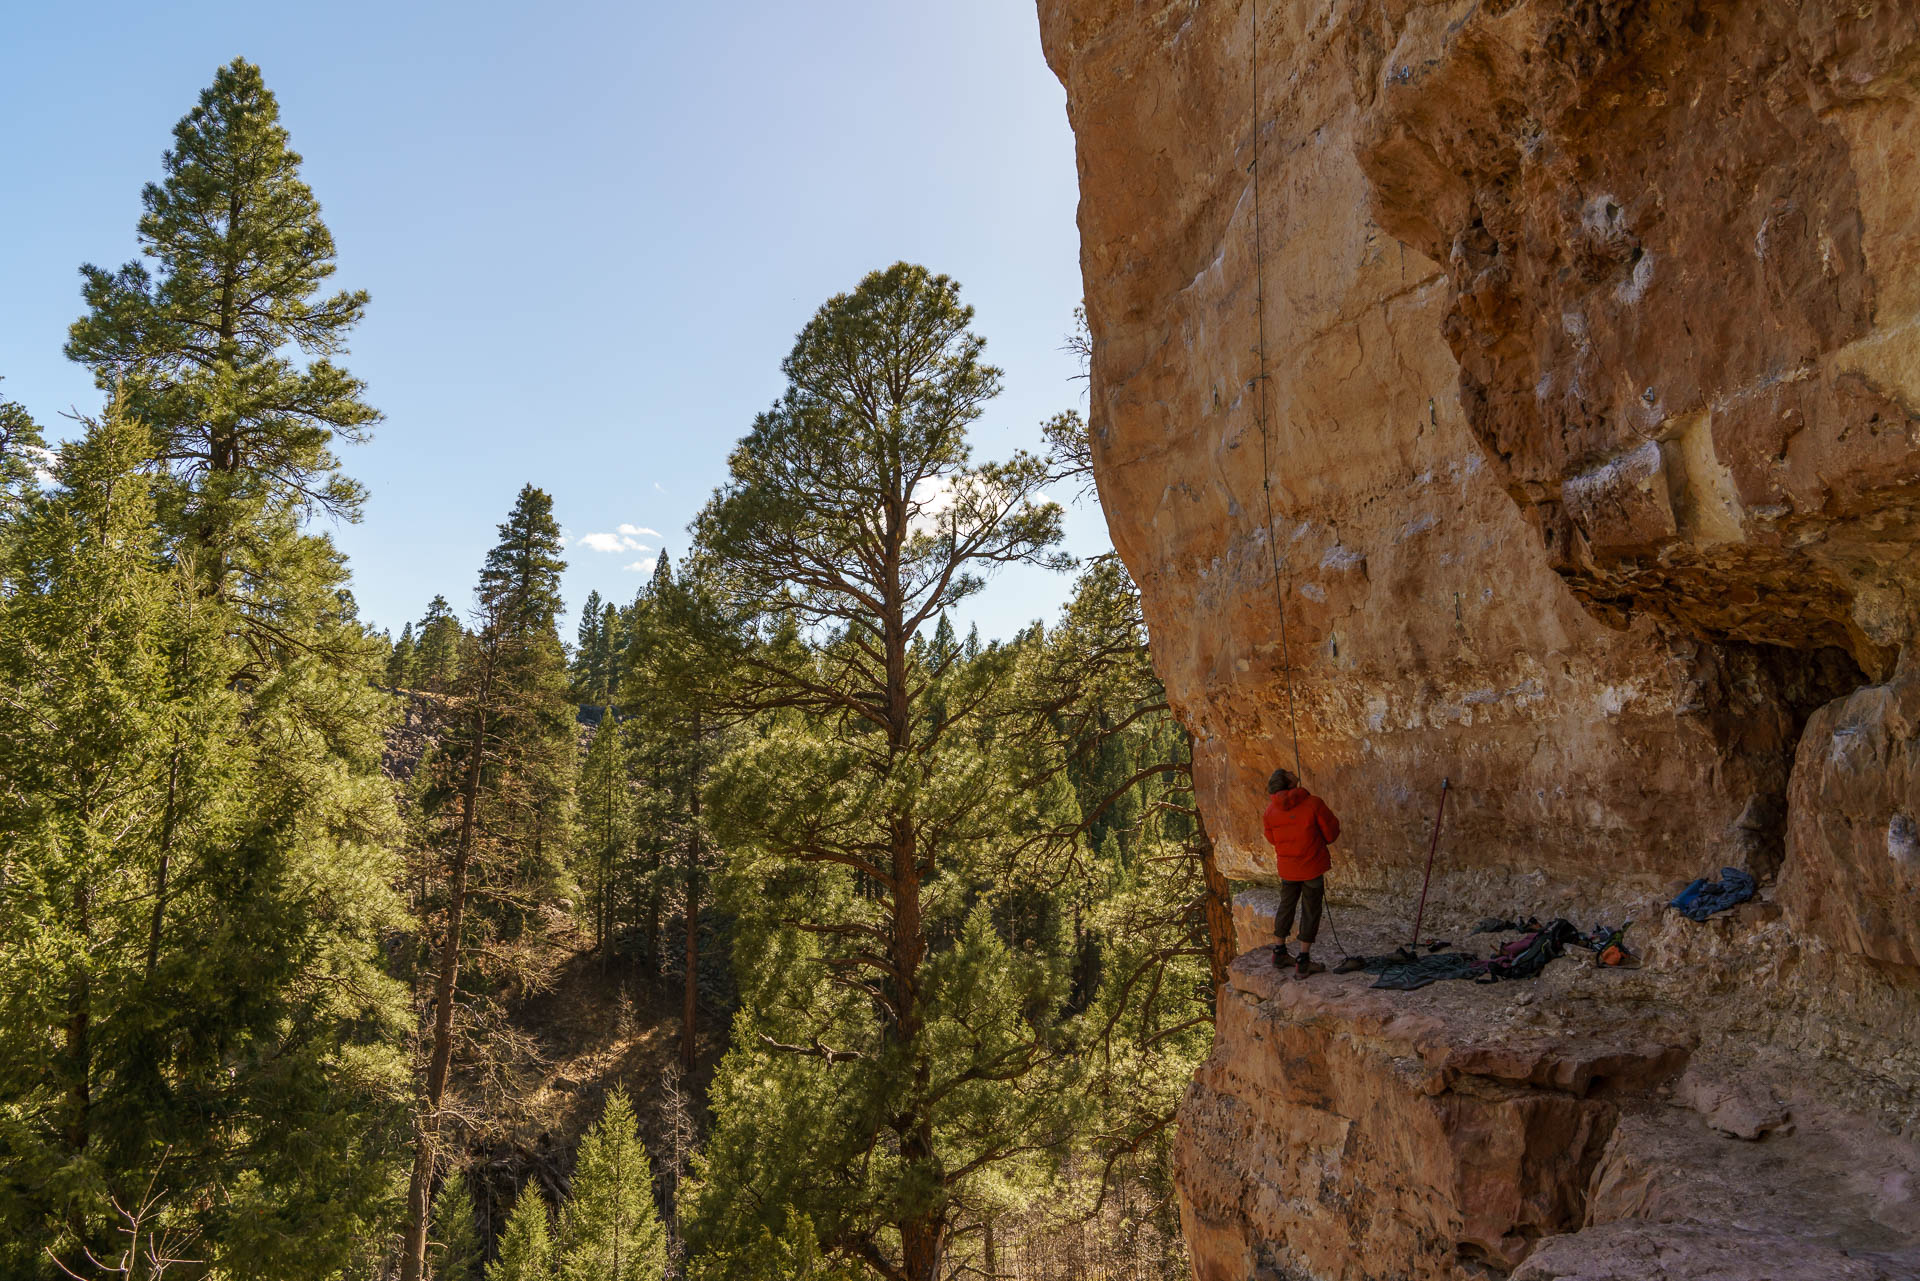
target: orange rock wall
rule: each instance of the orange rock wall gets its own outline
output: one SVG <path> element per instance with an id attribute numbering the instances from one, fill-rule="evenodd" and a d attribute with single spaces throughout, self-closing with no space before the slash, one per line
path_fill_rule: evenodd
<path id="1" fill-rule="evenodd" d="M 1096 477 L 1115 543 L 1141 587 L 1160 673 L 1195 737 L 1201 800 L 1229 876 L 1273 879 L 1259 828 L 1266 773 L 1294 757 L 1347 824 L 1332 879 L 1337 921 L 1371 947 L 1402 940 L 1441 778 L 1454 782 L 1435 913 L 1455 938 L 1484 912 L 1570 910 L 1659 932 L 1637 979 L 1579 971 L 1527 995 L 1381 998 L 1355 976 L 1280 987 L 1262 953 L 1236 963 L 1215 1046 L 1182 1110 L 1177 1175 L 1199 1277 L 1696 1277 L 1920 1275 L 1920 1153 L 1873 1146 L 1920 1129 L 1920 645 L 1920 3 L 1674 0 L 1039 0 L 1041 34 L 1077 136 Z M 1660 913 L 1675 884 L 1725 863 L 1759 874 L 1768 900 L 1701 928 Z M 1610 1045 L 1655 1048 L 1597 1085 L 1511 1075 L 1545 1027 L 1562 1068 Z M 1721 1118 L 1767 1111 L 1792 1085 L 1848 1118 L 1796 1138 Z M 1684 1206 L 1648 1181 L 1677 1154 L 1719 1190 Z M 1739 1214 L 1769 1197 L 1805 1210 L 1752 1231 Z M 1696 1046 L 1680 1118 L 1661 1075 Z M 1780 1172 L 1817 1167 L 1832 1177 L 1780 1185 Z"/>
<path id="2" fill-rule="evenodd" d="M 1041 0 L 1042 41 L 1064 85 L 1078 145 L 1083 267 L 1092 333 L 1096 476 L 1116 545 L 1141 585 L 1162 676 L 1196 736 L 1203 800 L 1230 876 L 1271 878 L 1258 826 L 1266 772 L 1293 758 L 1273 560 L 1277 559 L 1304 772 L 1350 823 L 1339 877 L 1360 886 L 1398 883 L 1421 854 L 1440 778 L 1455 782 L 1449 851 L 1455 866 L 1656 885 L 1738 860 L 1771 874 L 1786 848 L 1788 779 L 1805 718 L 1868 679 L 1887 678 L 1913 625 L 1920 385 L 1920 220 L 1900 186 L 1913 156 L 1913 20 L 1907 6 L 1770 5 L 1259 3 L 1258 50 L 1248 3 Z"/>

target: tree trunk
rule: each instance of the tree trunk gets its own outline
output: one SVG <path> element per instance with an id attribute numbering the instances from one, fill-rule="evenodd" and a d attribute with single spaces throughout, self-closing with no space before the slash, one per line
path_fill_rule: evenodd
<path id="1" fill-rule="evenodd" d="M 180 744 L 176 729 L 169 766 L 167 792 L 159 840 L 158 858 L 155 877 L 154 903 L 151 919 L 145 969 L 145 981 L 150 984 L 155 976 L 161 946 L 165 914 L 168 906 L 170 855 L 177 819 L 177 788 L 180 763 Z"/>
<path id="2" fill-rule="evenodd" d="M 1196 806 L 1196 835 L 1194 847 L 1199 859 L 1204 880 L 1204 905 L 1208 933 L 1210 973 L 1217 1014 L 1218 1002 L 1227 982 L 1227 968 L 1238 955 L 1229 887 L 1216 862 L 1213 843 Z"/>
<path id="3" fill-rule="evenodd" d="M 401 1281 L 422 1281 L 432 1189 L 439 1137 L 439 1113 L 449 1072 L 452 1044 L 453 1000 L 457 981 L 468 866 L 474 839 L 492 673 L 489 655 L 475 712 L 474 739 L 463 785 L 461 825 L 450 875 L 446 932 L 441 946 L 435 992 L 434 1023 L 425 1096 L 425 1113 L 418 1128 L 415 1158 L 409 1185 L 406 1228 L 400 1270 Z"/>
<path id="4" fill-rule="evenodd" d="M 648 968 L 656 981 L 663 971 L 663 952 L 661 934 L 662 895 L 660 883 L 666 867 L 665 853 L 656 849 L 650 871 L 644 946 Z M 652 773 L 652 785 L 656 792 L 662 785 L 660 768 L 656 760 Z"/>
<path id="5" fill-rule="evenodd" d="M 79 936 L 87 941 L 86 953 L 77 959 L 70 979 L 68 1017 L 65 1032 L 65 1046 L 68 1062 L 67 1112 L 62 1137 L 69 1153 L 78 1155 L 88 1144 L 90 1135 L 91 1073 L 91 987 L 89 967 L 92 963 L 91 912 L 91 886 L 83 874 L 74 891 L 75 922 Z"/>
<path id="6" fill-rule="evenodd" d="M 892 1039 L 904 1049 L 914 1078 L 906 1097 L 924 1100 L 930 1087 L 931 1067 L 922 1048 L 916 1044 L 923 1027 L 917 976 L 928 950 L 921 894 L 923 875 L 912 813 L 893 813 L 888 820 L 892 910 L 888 958 L 894 1011 L 889 1029 Z M 906 626 L 900 555 L 907 528 L 905 494 L 890 502 L 885 554 L 882 632 L 885 649 L 889 771 L 912 752 L 912 691 L 908 679 L 910 637 Z M 946 1242 L 946 1199 L 942 1195 L 932 1209 L 895 1223 L 901 1250 L 901 1271 L 909 1281 L 939 1281 Z M 918 1166 L 944 1186 L 944 1176 L 938 1167 L 931 1116 L 909 1108 L 891 1122 L 899 1141 L 901 1159 L 909 1169 Z"/>
<path id="7" fill-rule="evenodd" d="M 938 1215 L 924 1215 L 898 1224 L 902 1253 L 902 1271 L 910 1281 L 940 1281 L 945 1247 L 945 1223 Z"/>
<path id="8" fill-rule="evenodd" d="M 686 873 L 685 977 L 683 1000 L 681 1060 L 684 1070 L 690 1075 L 694 1070 L 696 1055 L 696 1039 L 699 905 L 700 899 L 700 790 L 697 784 L 697 765 L 696 780 L 691 792 L 691 826 Z M 699 744 L 699 725 L 696 717 L 695 734 L 696 752 Z"/>
<path id="9" fill-rule="evenodd" d="M 657 981 L 661 975 L 662 965 L 661 929 L 662 897 L 659 880 L 664 868 L 664 858 L 656 853 L 648 898 L 648 913 L 645 935 L 646 962 L 651 978 L 655 980 L 654 989 L 657 995 Z"/>

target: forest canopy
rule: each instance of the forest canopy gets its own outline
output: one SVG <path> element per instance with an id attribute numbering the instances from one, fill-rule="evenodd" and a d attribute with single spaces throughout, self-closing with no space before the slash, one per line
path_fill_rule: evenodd
<path id="1" fill-rule="evenodd" d="M 1168 1170 L 1172 1108 L 1212 1038 L 1212 1006 L 1233 948 L 1224 884 L 1193 800 L 1190 747 L 1150 663 L 1137 594 L 1118 559 L 1064 556 L 1057 493 L 1083 486 L 1091 458 L 1076 410 L 1034 427 L 1036 451 L 980 460 L 969 439 L 1002 387 L 958 282 L 914 263 L 884 265 L 821 304 L 779 366 L 784 390 L 743 432 L 678 558 L 662 552 L 633 599 L 582 601 L 572 642 L 562 637 L 564 548 L 553 491 L 526 483 L 479 566 L 442 566 L 446 586 L 396 638 L 361 619 L 331 527 L 363 506 L 341 446 L 369 447 L 381 414 L 348 363 L 370 293 L 332 288 L 337 248 L 260 68 L 238 59 L 216 71 L 142 193 L 136 262 L 86 267 L 65 353 L 93 373 L 99 404 L 53 447 L 25 406 L 0 402 L 0 1268 L 8 1277 L 516 1279 L 1043 1277 L 1090 1266 L 1155 1277 L 1185 1274 Z M 1001 639 L 960 634 L 969 601 L 1011 564 L 1076 575 L 1065 612 Z"/>

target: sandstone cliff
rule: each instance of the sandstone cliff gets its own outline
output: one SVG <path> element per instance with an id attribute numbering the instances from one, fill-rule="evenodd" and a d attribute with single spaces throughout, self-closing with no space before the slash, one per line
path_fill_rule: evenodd
<path id="1" fill-rule="evenodd" d="M 1647 932 L 1673 883 L 1736 862 L 1763 876 L 1766 901 L 1720 935 L 1659 934 L 1645 977 L 1585 993 L 1556 1063 L 1584 1063 L 1618 1023 L 1663 1027 L 1648 1066 L 1573 1087 L 1475 1071 L 1407 1075 L 1410 1051 L 1352 978 L 1283 1000 L 1248 957 L 1183 1121 L 1183 1183 L 1202 1276 L 1568 1275 L 1576 1236 L 1627 1275 L 1658 1275 L 1660 1245 L 1608 1190 L 1668 1141 L 1633 1119 L 1685 1067 L 1684 1101 L 1723 1097 L 1743 1056 L 1823 1082 L 1822 1098 L 1883 1137 L 1920 1114 L 1912 1033 L 1920 1024 L 1920 411 L 1920 7 L 1909 3 L 1664 3 L 1657 0 L 1333 0 L 1040 0 L 1041 31 L 1078 139 L 1097 480 L 1116 544 L 1141 585 L 1161 673 L 1196 739 L 1200 787 L 1229 874 L 1261 880 L 1260 782 L 1291 755 L 1287 661 L 1307 777 L 1349 821 L 1336 888 L 1357 930 L 1416 874 L 1440 778 L 1458 787 L 1438 894 L 1443 922 L 1509 907 L 1638 913 Z M 1464 1007 L 1423 1045 L 1500 1044 L 1515 1028 Z M 1549 1150 L 1546 1207 L 1490 1207 Z M 1745 1275 L 1702 1242 L 1670 1275 Z M 1869 1232 L 1807 1245 L 1835 1251 L 1899 1252 Z M 1714 1213 L 1703 1203 L 1665 1215 L 1697 1235 Z M 1268 1080 L 1256 1061 L 1281 1050 L 1301 1071 Z M 1342 1203 L 1375 1192 L 1397 1228 Z M 1689 982 L 1740 1012 L 1689 1005 Z"/>

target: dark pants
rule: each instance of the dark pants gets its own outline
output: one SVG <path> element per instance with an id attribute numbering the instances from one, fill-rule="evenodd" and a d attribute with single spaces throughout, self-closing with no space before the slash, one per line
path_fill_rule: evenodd
<path id="1" fill-rule="evenodd" d="M 1297 903 L 1300 910 L 1300 927 L 1297 938 L 1304 945 L 1310 946 L 1316 939 L 1324 901 L 1324 876 L 1306 882 L 1282 881 L 1274 928 L 1276 940 L 1284 945 L 1292 928 Z"/>

